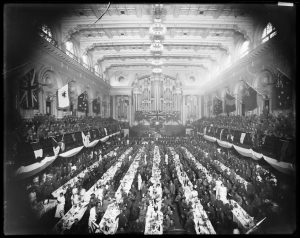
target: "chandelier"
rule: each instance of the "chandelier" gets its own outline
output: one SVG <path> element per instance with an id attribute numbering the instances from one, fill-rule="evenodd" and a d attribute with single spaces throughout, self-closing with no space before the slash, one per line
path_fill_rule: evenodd
<path id="1" fill-rule="evenodd" d="M 154 66 L 152 70 L 153 73 L 158 74 L 162 73 L 162 69 L 161 67 L 163 64 L 162 60 L 159 57 L 162 55 L 164 47 L 163 44 L 164 37 L 166 33 L 166 27 L 162 24 L 162 20 L 161 18 L 163 11 L 163 5 L 161 4 L 156 4 L 154 5 L 153 6 L 153 23 L 150 27 L 149 31 L 152 42 L 150 46 L 150 51 L 156 58 L 152 61 L 152 65 Z"/>

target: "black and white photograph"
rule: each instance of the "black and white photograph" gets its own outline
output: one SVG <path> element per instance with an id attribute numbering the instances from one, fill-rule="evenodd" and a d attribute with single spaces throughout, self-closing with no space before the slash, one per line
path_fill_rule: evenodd
<path id="1" fill-rule="evenodd" d="M 200 235 L 247 234 L 251 235 L 296 234 L 296 9 L 299 5 L 293 2 L 231 3 L 178 3 L 174 2 L 124 3 L 107 1 L 96 3 L 7 3 L 3 5 L 3 97 L 4 101 L 3 220 L 3 235 Z"/>

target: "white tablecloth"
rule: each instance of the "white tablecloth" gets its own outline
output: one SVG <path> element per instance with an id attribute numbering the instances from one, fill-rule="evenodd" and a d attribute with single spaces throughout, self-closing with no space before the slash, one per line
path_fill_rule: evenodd
<path id="1" fill-rule="evenodd" d="M 241 227 L 245 229 L 254 225 L 253 217 L 250 217 L 245 210 L 241 207 L 240 207 L 238 203 L 233 200 L 228 201 L 227 199 L 222 199 L 221 201 L 226 204 L 227 203 L 233 204 L 236 208 L 232 208 L 233 218 L 237 223 Z M 199 162 L 195 160 L 193 160 L 194 156 L 186 149 L 187 148 L 181 147 L 184 148 L 186 153 L 188 157 L 189 158 L 197 164 Z"/>
<path id="2" fill-rule="evenodd" d="M 206 177 L 209 183 L 210 181 L 211 183 L 212 178 L 210 174 L 206 168 L 196 160 L 194 156 L 184 147 L 181 148 L 184 150 L 188 157 L 189 158 L 193 161 L 198 169 L 204 173 L 205 173 Z"/>
<path id="3" fill-rule="evenodd" d="M 132 147 L 130 147 L 122 154 L 115 165 L 108 169 L 98 181 L 85 193 L 84 197 L 84 201 L 83 201 L 79 204 L 81 205 L 76 207 L 74 206 L 65 214 L 55 226 L 53 229 L 55 233 L 62 233 L 66 230 L 70 229 L 76 218 L 79 220 L 82 218 L 87 208 L 86 206 L 88 205 L 90 198 L 90 196 L 93 192 L 99 199 L 103 199 L 97 195 L 99 195 L 99 193 L 100 189 L 97 189 L 97 185 L 105 185 L 107 182 L 112 180 L 116 172 L 121 166 L 122 162 L 127 155 L 132 151 Z"/>
<path id="4" fill-rule="evenodd" d="M 237 223 L 241 229 L 242 228 L 245 231 L 250 229 L 251 228 L 255 225 L 254 220 L 254 218 L 249 215 L 238 203 L 233 200 L 229 200 L 229 203 L 235 207 L 232 209 L 233 217 L 233 221 Z"/>
<path id="5" fill-rule="evenodd" d="M 71 187 L 80 179 L 78 178 L 83 178 L 85 176 L 86 172 L 93 169 L 99 165 L 101 161 L 98 161 L 92 164 L 92 165 L 85 169 L 76 176 L 57 189 L 53 192 L 52 191 L 52 196 L 57 198 L 62 191 L 65 195 L 65 193 L 68 187 L 68 185 L 71 185 Z M 105 156 L 107 156 L 111 157 L 115 151 L 117 151 L 119 147 L 118 147 L 111 151 Z"/>
<path id="6" fill-rule="evenodd" d="M 99 225 L 101 231 L 105 234 L 115 234 L 118 228 L 118 224 L 119 220 L 117 217 L 120 213 L 120 210 L 118 205 L 116 204 L 118 203 L 113 203 L 109 205 Z"/>
<path id="7" fill-rule="evenodd" d="M 145 224 L 145 229 L 144 234 L 148 235 L 149 234 L 163 234 L 163 215 L 161 211 L 162 201 L 162 195 L 161 178 L 160 161 L 161 159 L 158 146 L 154 146 L 154 154 L 152 171 L 152 175 L 150 179 L 153 184 L 149 189 L 150 191 L 150 195 L 151 199 L 149 201 L 149 205 L 147 209 Z M 154 198 L 156 198 L 156 202 L 157 210 L 155 213 L 154 208 Z"/>
<path id="8" fill-rule="evenodd" d="M 198 196 L 198 192 L 193 189 L 193 185 L 190 181 L 187 175 L 184 171 L 181 163 L 173 148 L 174 147 L 169 147 L 170 150 L 174 159 L 175 167 L 177 172 L 177 176 L 183 188 L 187 203 L 191 202 L 192 203 L 193 211 L 192 209 L 194 220 L 195 226 L 195 230 L 197 234 L 216 234 L 216 233 L 204 209 L 199 200 Z M 187 182 L 187 185 L 185 185 L 185 182 Z"/>
<path id="9" fill-rule="evenodd" d="M 120 210 L 118 204 L 122 203 L 122 197 L 121 190 L 122 188 L 124 192 L 128 194 L 131 188 L 131 186 L 138 168 L 140 159 L 145 147 L 142 147 L 134 159 L 127 172 L 121 181 L 118 189 L 115 195 L 116 202 L 112 204 L 111 203 L 108 207 L 99 224 L 100 230 L 105 234 L 113 234 L 117 231 L 118 225 L 118 219 L 116 219 L 117 215 L 121 214 L 120 213 Z"/>
<path id="10" fill-rule="evenodd" d="M 219 161 L 215 160 L 213 160 L 213 163 L 217 164 L 218 165 L 219 165 L 223 172 L 224 171 L 228 171 L 226 172 L 229 176 L 231 173 L 231 172 L 229 168 L 224 165 L 224 164 Z M 238 174 L 234 173 L 233 174 L 238 181 L 243 184 L 244 184 L 245 189 L 247 190 L 247 188 L 248 182 L 240 176 Z"/>

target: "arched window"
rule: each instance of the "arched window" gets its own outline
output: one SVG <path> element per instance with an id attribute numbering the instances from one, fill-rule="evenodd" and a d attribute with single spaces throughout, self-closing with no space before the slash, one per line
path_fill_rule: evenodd
<path id="1" fill-rule="evenodd" d="M 40 36 L 47 40 L 49 42 L 51 42 L 53 39 L 52 40 L 53 36 L 51 29 L 47 26 L 48 25 L 43 24 L 40 29 L 41 31 Z"/>
<path id="2" fill-rule="evenodd" d="M 240 56 L 242 57 L 248 54 L 249 52 L 249 44 L 250 42 L 249 41 L 245 41 L 242 45 L 240 49 Z"/>
<path id="3" fill-rule="evenodd" d="M 72 42 L 70 41 L 68 41 L 65 43 L 66 47 L 66 54 L 70 56 L 72 58 L 76 57 L 75 56 L 74 51 L 74 46 Z"/>
<path id="4" fill-rule="evenodd" d="M 264 30 L 263 29 L 262 39 L 262 43 L 266 42 L 267 41 L 273 37 L 277 34 L 277 32 L 275 28 L 271 23 L 268 23 Z"/>

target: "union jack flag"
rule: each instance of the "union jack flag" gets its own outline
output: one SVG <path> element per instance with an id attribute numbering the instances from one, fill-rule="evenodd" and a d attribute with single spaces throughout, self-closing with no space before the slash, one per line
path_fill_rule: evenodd
<path id="1" fill-rule="evenodd" d="M 20 100 L 19 101 L 20 106 L 24 109 L 38 109 L 39 104 L 38 103 L 38 92 L 39 90 L 38 83 L 35 76 L 36 76 L 35 71 L 36 70 L 32 69 L 23 77 L 20 83 L 20 87 L 19 96 Z"/>

